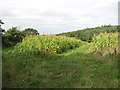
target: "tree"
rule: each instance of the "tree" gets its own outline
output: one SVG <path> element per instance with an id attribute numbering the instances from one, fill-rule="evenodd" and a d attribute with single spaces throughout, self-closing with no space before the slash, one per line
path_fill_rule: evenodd
<path id="1" fill-rule="evenodd" d="M 1 24 L 5 24 L 1 21 L 3 20 L 0 20 L 0 34 L 3 34 L 1 33 L 6 31 L 5 30 L 1 28 Z"/>
<path id="2" fill-rule="evenodd" d="M 24 35 L 23 35 L 21 31 L 16 28 L 18 27 L 13 27 L 11 28 L 6 32 L 12 36 L 9 40 L 13 42 L 15 44 L 16 44 L 21 41 L 22 41 Z"/>
<path id="3" fill-rule="evenodd" d="M 1 21 L 3 20 L 0 20 L 0 24 L 5 24 Z"/>
<path id="4" fill-rule="evenodd" d="M 18 27 L 13 27 L 9 29 L 6 33 L 2 35 L 2 41 L 3 47 L 8 47 L 16 45 L 18 42 L 21 42 L 24 36 L 21 31 L 16 28 Z"/>
<path id="5" fill-rule="evenodd" d="M 28 35 L 39 35 L 38 31 L 35 29 L 32 28 L 28 28 L 22 31 L 22 32 L 25 36 Z"/>

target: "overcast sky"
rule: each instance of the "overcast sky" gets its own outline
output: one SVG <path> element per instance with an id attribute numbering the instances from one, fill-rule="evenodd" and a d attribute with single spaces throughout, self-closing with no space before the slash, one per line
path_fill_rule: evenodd
<path id="1" fill-rule="evenodd" d="M 21 31 L 22 30 L 26 28 L 33 28 L 38 30 L 39 32 L 40 33 L 44 33 L 43 32 L 47 34 L 52 33 L 52 34 L 64 32 L 74 31 L 89 27 L 94 27 L 98 26 L 111 24 L 113 25 L 117 25 L 118 23 L 118 1 L 120 0 L 0 0 L 0 18 L 5 24 L 1 27 L 7 30 L 12 27 L 16 27 L 14 26 L 20 27 Z"/>

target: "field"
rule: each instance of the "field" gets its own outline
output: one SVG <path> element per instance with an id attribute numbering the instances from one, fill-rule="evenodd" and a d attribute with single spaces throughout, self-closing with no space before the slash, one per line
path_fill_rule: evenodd
<path id="1" fill-rule="evenodd" d="M 22 42 L 17 44 L 16 46 L 7 48 L 3 48 L 2 56 L 3 62 L 3 87 L 6 88 L 118 88 L 118 53 L 119 55 L 118 46 L 118 33 L 113 33 L 109 34 L 107 33 L 103 33 L 101 34 L 92 38 L 94 39 L 90 42 L 92 43 L 84 42 L 83 41 L 73 38 L 66 37 L 60 36 L 46 36 L 48 35 L 40 36 L 27 36 Z M 109 51 L 110 52 L 106 53 L 105 52 L 105 51 Z"/>
<path id="2" fill-rule="evenodd" d="M 15 48 L 14 53 L 23 54 L 23 53 L 28 54 L 28 53 L 30 54 L 34 54 L 34 55 L 36 54 L 40 56 L 47 53 L 49 54 L 53 54 L 58 53 L 56 54 L 61 53 L 67 51 L 68 49 L 72 49 L 79 46 L 81 43 L 81 41 L 76 39 L 67 37 L 55 36 L 51 35 L 50 37 L 50 35 L 38 36 L 34 35 L 36 36 L 27 36 L 23 39 L 22 43 L 18 43 Z"/>
<path id="3" fill-rule="evenodd" d="M 99 27 L 92 28 L 88 28 L 81 30 L 70 32 L 69 32 L 58 34 L 56 35 L 63 35 L 71 37 L 74 37 L 83 41 L 86 41 L 90 43 L 91 42 L 94 35 L 95 33 L 95 35 L 99 35 L 101 33 L 105 33 L 105 32 L 109 33 L 113 33 L 118 32 L 118 31 L 120 27 L 120 26 L 117 25 L 115 26 L 110 25 L 106 26 L 107 25 Z"/>

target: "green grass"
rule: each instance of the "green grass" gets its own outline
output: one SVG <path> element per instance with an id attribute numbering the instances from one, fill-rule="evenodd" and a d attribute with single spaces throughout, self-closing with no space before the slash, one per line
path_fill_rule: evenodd
<path id="1" fill-rule="evenodd" d="M 26 56 L 22 54 L 20 54 L 17 56 L 12 54 L 10 51 L 14 50 L 14 47 L 8 48 L 4 48 L 3 51 L 3 87 L 11 88 L 9 87 L 16 88 L 63 88 L 117 88 L 118 86 L 118 56 L 116 55 L 113 57 L 99 57 L 93 54 L 92 49 L 93 44 L 91 43 L 83 43 L 80 47 L 64 52 L 60 54 L 50 54 L 44 57 L 34 56 L 36 55 L 30 55 Z"/>

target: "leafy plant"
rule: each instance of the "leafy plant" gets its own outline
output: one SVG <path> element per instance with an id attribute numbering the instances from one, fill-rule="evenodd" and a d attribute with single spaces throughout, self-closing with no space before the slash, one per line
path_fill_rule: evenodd
<path id="1" fill-rule="evenodd" d="M 114 53 L 117 53 L 118 43 L 118 33 L 108 33 L 110 34 L 106 33 L 100 33 L 100 35 L 96 36 L 94 35 L 92 42 L 93 44 L 93 49 L 95 53 L 96 51 L 101 50 L 101 51 L 106 48 L 110 48 L 108 49 L 112 48 L 110 49 L 114 50 Z M 112 51 L 108 50 L 109 53 L 112 53 L 110 52 Z M 102 51 L 102 53 L 103 53 L 103 52 Z"/>
<path id="2" fill-rule="evenodd" d="M 5 47 L 9 47 L 15 45 L 19 42 L 21 42 L 24 36 L 21 32 L 21 31 L 16 28 L 18 27 L 13 27 L 9 29 L 6 33 L 2 35 L 2 46 Z"/>
<path id="3" fill-rule="evenodd" d="M 22 43 L 18 43 L 15 47 L 14 51 L 15 53 L 19 53 L 20 55 L 20 53 L 29 54 L 41 55 L 54 53 L 55 54 L 61 53 L 67 51 L 68 49 L 72 49 L 76 47 L 80 47 L 78 46 L 82 43 L 81 42 L 80 40 L 77 40 L 73 38 L 65 37 L 57 36 L 47 35 L 39 36 L 33 35 L 35 36 L 29 35 L 31 36 L 27 36 L 23 39 Z"/>

